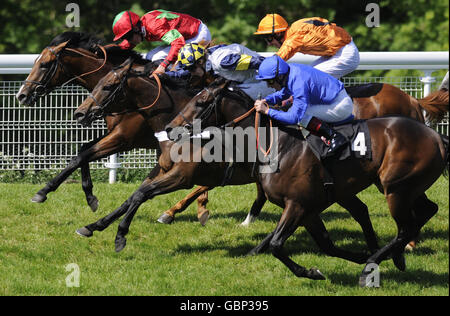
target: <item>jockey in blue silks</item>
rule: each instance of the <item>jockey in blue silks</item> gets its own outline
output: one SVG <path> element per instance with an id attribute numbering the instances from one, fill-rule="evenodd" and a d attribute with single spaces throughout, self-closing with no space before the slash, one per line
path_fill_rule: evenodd
<path id="1" fill-rule="evenodd" d="M 349 142 L 345 137 L 336 131 L 325 122 L 336 124 L 353 119 L 353 102 L 346 92 L 343 83 L 331 76 L 310 66 L 299 64 L 288 64 L 278 56 L 274 55 L 264 60 L 260 65 L 256 79 L 266 81 L 270 87 L 274 88 L 278 91 L 269 95 L 262 100 L 257 100 L 254 105 L 257 111 L 287 125 L 298 124 L 314 134 L 325 138 L 329 145 L 328 156 L 331 156 Z M 267 104 L 272 105 L 287 99 L 293 95 L 293 103 L 287 112 L 268 108 Z"/>

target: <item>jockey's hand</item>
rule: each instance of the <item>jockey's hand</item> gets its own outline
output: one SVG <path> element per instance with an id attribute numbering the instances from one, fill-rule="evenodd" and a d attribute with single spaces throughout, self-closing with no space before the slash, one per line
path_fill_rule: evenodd
<path id="1" fill-rule="evenodd" d="M 282 107 L 292 105 L 293 101 L 293 96 L 289 97 L 291 98 L 282 101 L 281 105 Z"/>
<path id="2" fill-rule="evenodd" d="M 152 74 L 161 74 L 165 73 L 165 68 L 161 65 L 159 65 L 156 70 L 154 70 Z"/>
<path id="3" fill-rule="evenodd" d="M 256 111 L 260 113 L 265 114 L 267 115 L 269 110 L 269 107 L 268 107 L 265 99 L 261 99 L 263 100 L 256 100 L 254 104 Z"/>

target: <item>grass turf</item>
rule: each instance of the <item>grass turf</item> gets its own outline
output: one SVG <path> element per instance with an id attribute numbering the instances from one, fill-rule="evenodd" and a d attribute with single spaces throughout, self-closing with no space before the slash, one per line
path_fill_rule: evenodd
<path id="1" fill-rule="evenodd" d="M 302 227 L 286 242 L 285 249 L 294 261 L 306 267 L 317 267 L 328 278 L 324 282 L 297 278 L 280 262 L 269 253 L 251 257 L 244 255 L 274 229 L 282 210 L 267 202 L 259 219 L 248 228 L 240 227 L 256 195 L 255 185 L 218 188 L 210 192 L 208 208 L 212 211 L 210 219 L 204 228 L 197 222 L 195 205 L 190 206 L 184 213 L 179 214 L 172 225 L 158 224 L 156 220 L 162 212 L 182 198 L 189 191 L 181 191 L 155 198 L 141 206 L 131 226 L 127 246 L 121 253 L 114 253 L 114 242 L 118 221 L 102 232 L 95 232 L 92 238 L 88 239 L 75 235 L 75 230 L 100 218 L 117 208 L 140 184 L 96 184 L 94 190 L 100 202 L 99 210 L 93 214 L 86 204 L 80 183 L 64 184 L 42 204 L 31 203 L 30 199 L 42 185 L 20 184 L 0 184 L 0 295 L 218 295 L 222 296 L 319 295 L 449 295 L 449 240 L 448 236 L 449 218 L 449 180 L 442 177 L 427 192 L 428 197 L 439 205 L 439 211 L 422 230 L 421 241 L 415 251 L 406 254 L 407 270 L 403 272 L 397 271 L 391 260 L 380 264 L 380 288 L 359 288 L 358 279 L 364 266 L 323 255 Z M 334 204 L 321 215 L 337 246 L 353 251 L 366 249 L 361 229 L 345 210 Z M 358 195 L 369 207 L 370 215 L 381 246 L 390 241 L 396 234 L 396 227 L 382 195 L 373 186 Z M 80 287 L 67 287 L 66 279 L 72 271 L 66 271 L 66 265 L 76 263 L 80 270 Z"/>

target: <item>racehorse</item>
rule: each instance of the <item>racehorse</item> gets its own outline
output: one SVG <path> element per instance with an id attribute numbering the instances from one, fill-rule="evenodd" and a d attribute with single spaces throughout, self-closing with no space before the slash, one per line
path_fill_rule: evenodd
<path id="1" fill-rule="evenodd" d="M 410 96 L 397 87 L 389 84 L 377 83 L 372 83 L 347 87 L 346 90 L 352 98 L 354 103 L 354 115 L 355 119 L 366 119 L 391 115 L 401 115 L 410 117 L 423 123 L 436 123 L 441 121 L 449 111 L 449 105 L 448 82 L 444 80 L 439 89 L 424 98 L 416 99 Z M 214 82 L 215 78 L 211 73 L 205 71 L 206 65 L 207 55 L 205 55 L 193 65 L 191 71 L 195 76 L 196 80 L 206 84 Z M 263 192 L 257 183 L 258 193 L 257 198 L 253 204 L 251 210 L 242 225 L 246 226 L 255 220 L 259 214 L 266 200 Z M 342 207 L 346 208 L 365 208 L 364 204 L 359 199 L 355 199 Z M 166 212 L 160 216 L 160 221 L 166 221 L 171 222 L 175 214 Z M 411 241 L 410 247 L 415 247 L 415 242 Z M 178 120 L 183 119 L 178 116 Z"/>
<path id="2" fill-rule="evenodd" d="M 28 106 L 32 106 L 38 98 L 46 95 L 59 86 L 69 83 L 74 83 L 82 86 L 91 92 L 98 81 L 114 67 L 122 63 L 131 56 L 137 63 L 149 65 L 147 60 L 143 60 L 139 54 L 131 50 L 127 51 L 112 45 L 103 48 L 100 44 L 100 40 L 89 34 L 74 32 L 65 32 L 54 38 L 49 45 L 41 53 L 34 63 L 32 70 L 17 94 L 19 102 Z M 77 168 L 81 167 L 82 185 L 89 206 L 95 212 L 98 207 L 98 200 L 92 192 L 93 186 L 90 174 L 89 162 L 97 160 L 115 153 L 126 151 L 136 148 L 147 148 L 159 150 L 159 143 L 153 135 L 153 131 L 142 114 L 134 112 L 104 117 L 108 130 L 107 134 L 82 146 L 80 152 L 61 173 L 51 180 L 32 198 L 33 202 L 43 203 L 47 198 L 47 194 L 56 190 Z M 207 194 L 201 194 L 198 198 L 198 213 L 201 221 L 205 221 L 205 215 L 209 213 L 206 208 Z M 178 203 L 170 212 L 180 211 L 190 204 Z M 191 193 L 185 200 L 193 201 Z M 155 169 L 153 174 L 157 174 L 159 169 Z"/>
<path id="3" fill-rule="evenodd" d="M 254 175 L 252 162 L 234 163 L 236 169 L 228 179 L 228 184 L 243 184 L 256 179 L 270 201 L 285 209 L 276 228 L 252 253 L 261 251 L 267 248 L 297 276 L 313 279 L 325 279 L 318 269 L 307 269 L 292 261 L 282 250 L 284 243 L 300 225 L 305 227 L 319 246 L 329 254 L 359 263 L 378 264 L 389 257 L 393 258 L 397 267 L 403 271 L 406 267 L 403 256 L 405 246 L 437 211 L 438 206 L 426 197 L 425 192 L 439 177 L 448 165 L 448 137 L 442 136 L 427 126 L 410 118 L 397 116 L 371 119 L 367 121 L 371 142 L 372 160 L 350 158 L 342 161 L 333 160 L 330 167 L 336 184 L 334 197 L 331 201 L 323 186 L 325 168 L 297 131 L 273 123 L 279 129 L 278 144 L 278 172 Z M 328 235 L 319 214 L 335 202 L 351 199 L 371 184 L 375 184 L 386 199 L 392 216 L 397 224 L 398 234 L 389 244 L 369 255 L 356 254 L 335 248 Z M 224 172 L 227 168 L 227 162 L 185 162 L 161 161 L 169 157 L 166 153 L 173 143 L 165 139 L 159 164 L 166 170 L 153 179 L 147 178 L 133 195 L 111 214 L 91 224 L 77 230 L 78 234 L 90 238 L 94 231 L 102 231 L 121 216 L 126 214 L 119 226 L 115 242 L 117 251 L 121 251 L 125 246 L 130 223 L 140 205 L 155 196 L 191 187 L 195 184 L 211 187 L 221 185 Z M 226 92 L 207 117 L 218 126 L 230 121 L 244 129 L 253 126 L 256 118 L 250 109 L 254 103 L 246 99 Z M 209 88 L 204 90 L 191 100 L 179 115 L 186 124 L 187 114 L 202 115 L 206 106 L 216 99 L 217 92 Z M 102 103 L 110 98 L 97 85 L 91 100 L 86 101 L 94 112 L 113 112 L 121 109 L 113 102 Z M 108 75 L 102 80 L 104 85 L 110 80 L 117 86 L 121 73 Z M 360 278 L 360 285 L 366 285 L 371 270 L 365 268 Z M 266 121 L 262 120 L 261 125 L 266 128 L 267 134 L 270 129 Z M 235 120 L 236 116 L 247 112 L 240 120 Z M 126 66 L 120 71 L 128 71 Z"/>
<path id="4" fill-rule="evenodd" d="M 104 76 L 111 67 L 118 64 L 131 55 L 133 51 L 124 51 L 113 46 L 108 49 L 108 61 L 104 57 L 97 39 L 87 34 L 70 32 L 66 32 L 56 37 L 50 44 L 48 48 L 44 49 L 36 61 L 32 71 L 17 95 L 20 102 L 29 105 L 33 104 L 37 98 L 50 92 L 57 86 L 72 81 L 83 86 L 91 91 L 100 78 Z M 98 206 L 98 200 L 92 193 L 93 187 L 88 163 L 115 153 L 136 148 L 158 148 L 156 139 L 152 137 L 144 118 L 140 115 L 135 113 L 104 117 L 108 127 L 108 134 L 83 146 L 80 152 L 59 175 L 52 180 L 31 199 L 35 202 L 45 202 L 48 193 L 56 190 L 63 181 L 74 171 L 81 166 L 82 184 L 86 199 L 92 210 L 96 210 Z M 369 112 L 373 115 L 396 114 L 410 115 L 423 120 L 420 108 L 416 100 L 410 97 L 396 87 L 384 84 L 374 84 L 352 88 L 357 94 L 360 106 L 357 111 Z M 198 193 L 206 192 L 198 197 L 198 215 L 203 225 L 207 218 L 208 211 L 205 206 L 207 202 L 207 193 L 205 188 L 199 188 L 162 215 L 158 221 L 166 223 L 172 222 L 176 213 L 182 211 L 194 200 Z M 426 98 L 417 101 L 430 113 L 430 118 L 437 117 L 446 112 L 441 109 L 446 94 L 439 91 Z M 259 213 L 266 200 L 258 185 L 258 196 L 253 205 L 250 214 L 255 214 Z M 394 96 L 398 94 L 397 98 L 386 99 L 383 95 L 389 95 L 390 90 Z M 195 85 L 202 84 L 207 80 L 200 75 L 201 80 Z M 373 97 L 368 98 L 375 91 L 380 91 Z M 446 105 L 448 110 L 448 91 Z M 356 113 L 357 116 L 366 116 Z M 356 204 L 363 203 L 357 200 Z"/>

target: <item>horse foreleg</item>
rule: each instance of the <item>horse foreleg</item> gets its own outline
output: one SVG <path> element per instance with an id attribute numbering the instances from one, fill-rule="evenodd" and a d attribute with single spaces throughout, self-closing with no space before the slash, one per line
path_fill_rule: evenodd
<path id="1" fill-rule="evenodd" d="M 321 280 L 325 279 L 324 275 L 318 270 L 313 268 L 309 270 L 299 265 L 290 259 L 284 252 L 282 248 L 285 242 L 295 231 L 304 217 L 306 211 L 299 205 L 288 201 L 272 238 L 269 245 L 273 255 L 289 268 L 297 277 L 304 277 L 316 280 Z"/>
<path id="2" fill-rule="evenodd" d="M 257 190 L 257 197 L 252 206 L 251 209 L 246 218 L 241 224 L 241 226 L 247 226 L 251 223 L 254 222 L 259 215 L 261 211 L 263 206 L 267 200 L 266 196 L 263 189 L 262 188 L 261 184 L 258 182 L 256 182 Z"/>
<path id="3" fill-rule="evenodd" d="M 188 189 L 190 185 L 187 177 L 183 175 L 182 168 L 174 168 L 166 173 L 162 173 L 157 177 L 153 179 L 148 178 L 143 182 L 139 188 L 130 198 L 130 203 L 124 217 L 119 225 L 115 241 L 116 251 L 117 252 L 121 251 L 126 245 L 126 239 L 125 237 L 128 233 L 133 218 L 141 204 L 150 199 L 158 195 L 166 194 L 181 189 Z"/>
<path id="4" fill-rule="evenodd" d="M 201 216 L 209 215 L 209 211 L 205 207 L 208 200 L 207 191 L 210 187 L 200 186 L 195 189 L 195 190 L 191 192 L 182 200 L 177 203 L 170 209 L 166 211 L 158 218 L 158 222 L 166 224 L 169 224 L 173 222 L 176 214 L 181 212 L 185 210 L 195 199 L 198 199 L 198 214 L 200 222 L 204 225 L 207 219 L 203 218 L 203 223 L 200 219 Z"/>
<path id="5" fill-rule="evenodd" d="M 425 193 L 415 200 L 413 207 L 413 215 L 416 221 L 418 226 L 420 227 L 419 230 L 436 214 L 438 210 L 438 205 L 433 202 L 427 198 Z M 408 243 L 405 249 L 409 251 L 415 249 L 416 245 L 419 235 L 415 236 L 414 235 L 414 239 Z"/>
<path id="6" fill-rule="evenodd" d="M 355 253 L 344 250 L 336 247 L 333 243 L 329 236 L 329 234 L 321 219 L 318 215 L 308 218 L 307 222 L 305 223 L 305 227 L 321 250 L 325 252 L 328 256 L 337 257 L 354 262 L 360 264 L 366 262 L 369 257 L 369 255 L 361 253 Z"/>
<path id="7" fill-rule="evenodd" d="M 272 239 L 274 235 L 275 231 L 266 236 L 265 238 L 259 245 L 251 250 L 247 255 L 254 255 L 262 253 L 268 249 L 270 242 Z"/>
<path id="8" fill-rule="evenodd" d="M 55 177 L 47 183 L 45 187 L 40 190 L 35 194 L 31 200 L 33 202 L 40 203 L 44 202 L 47 198 L 48 193 L 55 191 L 72 173 L 82 165 L 90 161 L 91 153 L 91 149 L 96 143 L 100 141 L 103 137 L 102 137 L 82 146 L 79 154 L 71 160 L 64 170 L 63 170 Z"/>
<path id="9" fill-rule="evenodd" d="M 199 221 L 202 226 L 204 226 L 209 218 L 209 214 L 210 214 L 209 210 L 205 207 L 208 202 L 208 188 L 206 188 L 206 191 L 201 194 L 200 195 L 197 199 L 197 216 Z"/>
<path id="10" fill-rule="evenodd" d="M 93 185 L 91 176 L 90 172 L 89 163 L 84 163 L 86 164 L 82 164 L 81 169 L 82 187 L 85 194 L 86 200 L 92 211 L 95 212 L 98 208 L 98 201 L 97 197 L 93 194 Z"/>
<path id="11" fill-rule="evenodd" d="M 105 229 L 121 216 L 126 213 L 130 206 L 132 202 L 132 196 L 124 202 L 120 207 L 106 216 L 93 223 L 81 228 L 76 231 L 78 234 L 84 237 L 91 237 L 94 231 L 102 231 Z M 155 175 L 160 169 L 159 165 L 156 165 L 151 171 L 141 186 L 148 182 L 151 182 Z"/>
<path id="12" fill-rule="evenodd" d="M 382 261 L 388 259 L 390 255 L 393 257 L 394 263 L 399 270 L 403 271 L 407 268 L 404 260 L 403 253 L 406 245 L 413 237 L 417 235 L 420 230 L 420 228 L 414 218 L 411 210 L 414 202 L 410 201 L 411 197 L 406 193 L 391 193 L 386 195 L 387 200 L 391 214 L 397 224 L 398 234 L 390 243 L 382 248 L 374 254 L 367 260 L 366 265 L 360 277 L 359 282 L 360 286 L 367 286 L 369 283 L 373 265 L 379 265 Z"/>
<path id="13" fill-rule="evenodd" d="M 338 201 L 338 204 L 347 210 L 351 215 L 359 224 L 361 227 L 365 237 L 365 239 L 371 253 L 374 253 L 380 248 L 378 244 L 377 237 L 374 231 L 369 215 L 367 206 L 356 196 L 353 196 L 341 201 Z"/>

